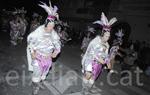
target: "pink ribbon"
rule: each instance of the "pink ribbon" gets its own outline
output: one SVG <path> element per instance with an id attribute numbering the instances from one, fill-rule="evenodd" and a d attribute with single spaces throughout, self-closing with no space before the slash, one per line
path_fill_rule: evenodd
<path id="1" fill-rule="evenodd" d="M 55 19 L 57 17 L 49 15 L 47 18 L 48 19 Z"/>

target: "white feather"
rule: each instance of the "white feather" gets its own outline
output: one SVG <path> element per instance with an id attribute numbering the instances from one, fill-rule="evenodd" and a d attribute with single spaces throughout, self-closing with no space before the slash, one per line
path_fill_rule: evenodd
<path id="1" fill-rule="evenodd" d="M 103 25 L 102 21 L 98 20 L 92 23 L 94 24 L 98 24 Z"/>
<path id="2" fill-rule="evenodd" d="M 38 5 L 43 8 L 48 14 L 49 15 L 51 15 L 56 16 L 57 14 L 57 10 L 58 10 L 57 6 L 53 6 L 55 7 L 53 8 L 51 3 L 50 0 L 49 1 L 49 6 L 45 4 L 47 3 L 40 2 L 43 3 Z M 57 18 L 58 18 L 58 17 L 57 16 Z"/>
<path id="3" fill-rule="evenodd" d="M 118 20 L 114 17 L 115 18 L 112 18 L 109 22 L 110 27 L 112 24 L 113 24 Z"/>
<path id="4" fill-rule="evenodd" d="M 54 6 L 53 11 L 53 13 L 57 13 L 57 9 L 58 10 L 57 6 Z"/>
<path id="5" fill-rule="evenodd" d="M 52 8 L 52 5 L 50 0 L 49 1 L 49 7 Z"/>
<path id="6" fill-rule="evenodd" d="M 108 25 L 108 20 L 104 13 L 102 12 L 101 16 L 101 20 L 104 25 Z"/>
<path id="7" fill-rule="evenodd" d="M 57 19 L 58 20 L 59 20 L 59 16 L 57 12 L 56 15 L 55 15 Z"/>
<path id="8" fill-rule="evenodd" d="M 48 14 L 49 15 L 53 14 L 52 13 L 51 9 L 44 3 L 41 3 L 44 5 L 38 4 L 38 5 L 44 9 Z"/>

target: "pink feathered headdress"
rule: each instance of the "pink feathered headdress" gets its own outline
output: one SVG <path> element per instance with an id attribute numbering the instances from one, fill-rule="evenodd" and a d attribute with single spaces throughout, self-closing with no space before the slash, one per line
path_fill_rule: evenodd
<path id="1" fill-rule="evenodd" d="M 52 7 L 51 2 L 49 0 L 49 6 L 45 4 L 47 3 L 40 2 L 43 3 L 38 5 L 43 8 L 48 14 L 48 15 L 47 19 L 52 20 L 59 19 L 58 12 L 57 14 L 58 9 L 57 6 Z"/>
<path id="2" fill-rule="evenodd" d="M 108 31 L 112 30 L 111 29 L 111 25 L 115 23 L 117 20 L 115 17 L 113 18 L 109 21 L 108 20 L 104 13 L 102 12 L 101 16 L 101 20 L 98 20 L 92 23 L 96 24 L 100 24 L 103 28 L 103 30 Z"/>

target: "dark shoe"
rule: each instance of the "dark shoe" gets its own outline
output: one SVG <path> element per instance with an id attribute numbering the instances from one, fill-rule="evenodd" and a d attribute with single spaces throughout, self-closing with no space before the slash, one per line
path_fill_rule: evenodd
<path id="1" fill-rule="evenodd" d="M 38 93 L 40 89 L 39 83 L 32 83 L 32 95 L 38 95 Z"/>
<path id="2" fill-rule="evenodd" d="M 41 88 L 37 87 L 33 89 L 32 95 L 38 95 L 38 93 L 40 89 Z"/>

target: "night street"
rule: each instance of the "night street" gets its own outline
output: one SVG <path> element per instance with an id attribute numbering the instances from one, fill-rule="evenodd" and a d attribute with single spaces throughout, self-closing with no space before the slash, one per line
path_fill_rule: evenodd
<path id="1" fill-rule="evenodd" d="M 0 95 L 150 95 L 150 0 L 1 0 L 0 5 Z"/>
<path id="2" fill-rule="evenodd" d="M 82 85 L 81 62 L 79 46 L 70 46 L 66 45 L 62 50 L 62 52 L 60 56 L 57 60 L 57 61 L 53 63 L 53 67 L 49 72 L 47 80 L 41 85 L 41 89 L 39 95 L 81 95 Z M 31 82 L 31 73 L 27 69 L 26 49 L 26 45 L 25 41 L 24 43 L 20 45 L 15 47 L 13 46 L 9 46 L 8 47 L 9 43 L 5 43 L 8 41 L 4 42 L 1 42 L 0 57 L 1 64 L 0 65 L 0 91 L 0 95 L 31 95 L 32 91 Z M 140 73 L 140 83 L 143 83 L 143 86 L 139 86 L 135 84 L 136 80 L 136 77 L 134 72 L 132 75 L 132 85 L 123 85 L 123 86 L 119 84 L 120 78 L 121 78 L 119 73 L 111 75 L 110 80 L 114 83 L 118 82 L 118 85 L 113 86 L 109 85 L 109 84 L 106 77 L 108 75 L 107 71 L 104 70 L 102 74 L 96 82 L 94 88 L 95 94 L 91 94 L 94 95 L 149 95 L 150 91 L 149 84 L 150 86 L 150 81 L 148 81 L 149 77 L 147 77 L 142 73 Z M 120 64 L 116 64 L 116 70 L 119 72 L 120 68 Z M 127 83 L 129 81 L 128 76 L 124 81 L 127 79 Z M 131 70 L 135 70 L 135 66 L 134 68 Z"/>

